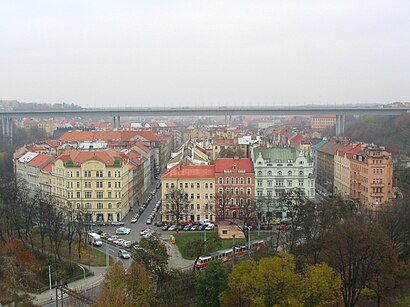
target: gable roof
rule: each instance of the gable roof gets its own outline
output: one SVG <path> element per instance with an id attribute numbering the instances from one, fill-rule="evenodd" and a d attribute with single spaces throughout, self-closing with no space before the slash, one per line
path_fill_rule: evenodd
<path id="1" fill-rule="evenodd" d="M 240 159 L 232 158 L 217 158 L 215 161 L 215 172 L 218 173 L 222 173 L 226 170 L 231 170 L 235 169 L 240 170 L 245 170 L 247 174 L 248 173 L 252 173 L 254 172 L 253 163 L 251 159 L 247 158 L 238 158 Z"/>
<path id="2" fill-rule="evenodd" d="M 66 152 L 59 156 L 57 159 L 61 160 L 66 165 L 71 166 L 78 166 L 88 161 L 98 161 L 103 163 L 107 166 L 120 166 L 121 162 L 125 161 L 124 157 L 117 152 L 113 149 L 109 149 L 101 151 L 80 151 L 74 150 Z"/>
<path id="3" fill-rule="evenodd" d="M 184 165 L 180 165 L 178 164 L 173 167 L 167 171 L 162 175 L 162 178 L 214 178 L 215 176 L 215 166 L 208 166 Z"/>

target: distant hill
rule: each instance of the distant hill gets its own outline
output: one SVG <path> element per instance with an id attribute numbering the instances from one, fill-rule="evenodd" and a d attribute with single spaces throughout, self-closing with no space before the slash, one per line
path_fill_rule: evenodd
<path id="1" fill-rule="evenodd" d="M 379 145 L 384 145 L 394 153 L 397 153 L 410 155 L 410 113 L 405 113 L 398 117 L 396 116 L 375 116 L 361 117 L 348 123 L 345 128 L 345 136 L 355 141 L 360 141 L 372 143 Z"/>
<path id="2" fill-rule="evenodd" d="M 51 104 L 43 103 L 29 102 L 31 103 L 20 102 L 16 100 L 0 100 L 0 111 L 27 110 L 40 110 L 53 108 L 51 109 L 57 109 L 61 110 L 62 109 L 73 110 L 82 109 L 82 107 L 74 104 L 72 102 L 71 104 L 65 103 L 57 103 Z"/>

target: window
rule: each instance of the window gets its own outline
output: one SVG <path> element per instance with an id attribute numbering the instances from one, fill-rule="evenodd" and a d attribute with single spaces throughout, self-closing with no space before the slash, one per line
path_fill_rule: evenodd
<path id="1" fill-rule="evenodd" d="M 201 220 L 200 219 L 200 215 L 197 215 L 197 221 Z"/>
<path id="2" fill-rule="evenodd" d="M 272 180 L 268 180 L 267 182 L 267 186 L 270 187 L 272 186 Z"/>
<path id="3" fill-rule="evenodd" d="M 200 186 L 200 183 L 197 183 L 197 187 L 199 190 Z"/>
<path id="4" fill-rule="evenodd" d="M 287 183 L 288 187 L 292 187 L 292 180 L 288 180 Z"/>
<path id="5" fill-rule="evenodd" d="M 284 181 L 282 180 L 276 180 L 276 186 L 284 186 Z"/>
<path id="6" fill-rule="evenodd" d="M 76 171 L 76 177 L 80 177 L 80 171 Z"/>
<path id="7" fill-rule="evenodd" d="M 103 209 L 103 203 L 97 203 L 97 209 Z"/>
<path id="8" fill-rule="evenodd" d="M 288 171 L 288 176 L 292 176 L 292 171 Z"/>
<path id="9" fill-rule="evenodd" d="M 278 176 L 282 176 L 282 171 L 278 171 Z"/>
<path id="10" fill-rule="evenodd" d="M 257 175 L 258 173 L 258 176 L 262 176 L 262 171 L 258 171 Z"/>
<path id="11" fill-rule="evenodd" d="M 77 198 L 80 198 L 81 196 L 80 192 L 78 190 L 77 194 Z"/>
<path id="12" fill-rule="evenodd" d="M 100 191 L 96 192 L 96 197 L 100 199 L 104 198 L 103 195 L 104 193 Z"/>
<path id="13" fill-rule="evenodd" d="M 112 187 L 112 183 L 110 182 L 108 182 L 108 188 L 111 188 Z"/>
<path id="14" fill-rule="evenodd" d="M 303 176 L 304 174 L 304 172 L 303 171 L 299 171 L 299 176 Z"/>
<path id="15" fill-rule="evenodd" d="M 235 183 L 238 184 L 239 184 L 239 178 L 235 178 Z"/>
<path id="16" fill-rule="evenodd" d="M 218 189 L 218 194 L 221 194 L 219 195 L 223 194 L 223 189 L 221 188 Z"/>
<path id="17" fill-rule="evenodd" d="M 111 171 L 108 171 L 108 177 L 111 177 Z"/>
<path id="18" fill-rule="evenodd" d="M 91 182 L 86 181 L 85 183 L 84 181 L 84 187 L 87 188 L 91 188 Z"/>
<path id="19" fill-rule="evenodd" d="M 91 171 L 84 171 L 84 177 L 91 177 Z"/>
<path id="20" fill-rule="evenodd" d="M 191 210 L 194 210 L 194 204 L 191 204 Z"/>
<path id="21" fill-rule="evenodd" d="M 210 199 L 213 199 L 213 193 L 210 193 L 209 196 Z"/>
<path id="22" fill-rule="evenodd" d="M 264 184 L 263 183 L 262 180 L 257 180 L 257 186 L 260 187 Z"/>
<path id="23" fill-rule="evenodd" d="M 247 179 L 247 184 L 251 184 L 252 182 L 251 178 L 249 176 Z"/>
<path id="24" fill-rule="evenodd" d="M 194 187 L 194 183 L 190 183 L 192 184 L 190 185 L 193 190 Z"/>
<path id="25" fill-rule="evenodd" d="M 251 193 L 251 188 L 247 188 L 247 194 L 250 195 Z"/>
<path id="26" fill-rule="evenodd" d="M 183 183 L 180 183 L 179 188 L 182 189 L 183 187 Z"/>
<path id="27" fill-rule="evenodd" d="M 103 188 L 103 182 L 96 182 L 96 187 L 99 188 Z"/>
<path id="28" fill-rule="evenodd" d="M 207 190 L 208 186 L 208 183 L 205 183 L 205 187 Z"/>
<path id="29" fill-rule="evenodd" d="M 272 176 L 272 171 L 269 171 L 267 172 L 268 176 Z"/>
<path id="30" fill-rule="evenodd" d="M 304 181 L 303 180 L 299 180 L 299 186 L 303 187 L 304 183 Z"/>
<path id="31" fill-rule="evenodd" d="M 112 203 L 108 203 L 108 209 L 112 209 Z"/>
<path id="32" fill-rule="evenodd" d="M 200 199 L 200 194 L 198 192 L 197 197 L 197 199 Z"/>
<path id="33" fill-rule="evenodd" d="M 262 190 L 257 190 L 257 196 L 259 196 L 259 197 L 263 195 Z"/>
<path id="34" fill-rule="evenodd" d="M 185 183 L 185 187 L 187 190 L 188 186 L 188 183 Z"/>
<path id="35" fill-rule="evenodd" d="M 91 198 L 91 191 L 86 191 L 84 195 L 85 198 Z"/>
<path id="36" fill-rule="evenodd" d="M 226 180 L 226 184 L 229 184 L 230 182 L 229 178 L 227 176 Z"/>
<path id="37" fill-rule="evenodd" d="M 218 183 L 221 184 L 223 183 L 223 178 L 218 178 Z"/>
<path id="38" fill-rule="evenodd" d="M 190 198 L 193 199 L 194 199 L 194 193 L 191 193 L 191 194 Z"/>
<path id="39" fill-rule="evenodd" d="M 103 177 L 103 171 L 96 171 L 96 177 Z"/>
<path id="40" fill-rule="evenodd" d="M 166 186 L 167 190 L 169 187 L 169 183 L 167 181 Z"/>
<path id="41" fill-rule="evenodd" d="M 91 209 L 92 205 L 91 207 L 91 203 L 85 203 L 85 209 Z"/>
<path id="42" fill-rule="evenodd" d="M 79 188 L 80 188 L 80 182 L 77 181 L 76 183 L 76 187 Z"/>
<path id="43" fill-rule="evenodd" d="M 244 184 L 244 178 L 240 178 L 240 184 Z"/>
<path id="44" fill-rule="evenodd" d="M 110 190 L 108 193 L 108 198 L 112 198 L 112 192 Z"/>
<path id="45" fill-rule="evenodd" d="M 212 190 L 213 186 L 213 183 L 209 183 L 209 186 Z"/>
<path id="46" fill-rule="evenodd" d="M 77 203 L 77 209 L 80 209 L 81 207 L 80 203 Z"/>
<path id="47" fill-rule="evenodd" d="M 205 199 L 208 199 L 208 193 L 205 193 Z"/>

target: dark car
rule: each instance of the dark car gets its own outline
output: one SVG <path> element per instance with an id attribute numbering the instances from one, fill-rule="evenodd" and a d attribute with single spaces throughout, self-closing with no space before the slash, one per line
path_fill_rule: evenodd
<path id="1" fill-rule="evenodd" d="M 97 221 L 96 224 L 98 226 L 107 226 L 110 224 L 108 222 L 104 221 Z"/>
<path id="2" fill-rule="evenodd" d="M 164 225 L 166 224 L 161 221 L 157 221 L 155 224 L 155 226 L 159 227 L 166 226 Z"/>
<path id="3" fill-rule="evenodd" d="M 98 229 L 93 229 L 91 232 L 95 233 L 99 235 L 100 235 L 104 232 L 102 230 Z"/>
<path id="4" fill-rule="evenodd" d="M 208 225 L 202 224 L 204 225 L 199 225 L 197 229 L 199 231 L 204 231 Z"/>
<path id="5" fill-rule="evenodd" d="M 158 182 L 156 186 L 156 189 L 159 189 L 161 186 L 161 182 Z"/>
<path id="6" fill-rule="evenodd" d="M 167 229 L 172 225 L 168 224 L 165 224 L 162 228 L 163 231 L 169 230 Z"/>
<path id="7" fill-rule="evenodd" d="M 113 221 L 112 223 L 111 221 L 111 226 L 124 226 L 124 222 L 118 221 Z"/>

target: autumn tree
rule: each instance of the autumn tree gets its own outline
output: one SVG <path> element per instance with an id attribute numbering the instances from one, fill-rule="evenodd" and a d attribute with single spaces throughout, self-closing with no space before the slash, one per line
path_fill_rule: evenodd
<path id="1" fill-rule="evenodd" d="M 342 281 L 342 295 L 345 306 L 351 307 L 356 305 L 360 296 L 362 289 L 371 282 L 373 278 L 380 278 L 381 268 L 390 264 L 389 258 L 390 252 L 388 247 L 392 247 L 389 239 L 377 224 L 367 223 L 363 216 L 356 216 L 348 219 L 336 226 L 335 231 L 329 235 L 326 251 L 326 260 L 337 272 L 340 276 Z"/>
<path id="2" fill-rule="evenodd" d="M 228 275 L 221 262 L 211 262 L 207 267 L 207 269 L 203 272 L 199 272 L 195 280 L 195 287 L 198 305 L 202 307 L 211 307 L 220 305 L 220 297 L 222 293 L 226 287 Z"/>
<path id="3" fill-rule="evenodd" d="M 140 248 L 133 250 L 132 257 L 134 261 L 142 263 L 145 267 L 148 272 L 152 272 L 154 278 L 160 281 L 166 272 L 168 265 L 168 261 L 169 255 L 168 255 L 166 247 L 164 243 L 156 239 L 148 239 L 142 238 L 139 244 Z"/>
<path id="4" fill-rule="evenodd" d="M 103 307 L 106 306 L 151 306 L 155 301 L 155 299 L 149 274 L 142 263 L 133 262 L 126 275 L 122 263 L 117 263 L 112 266 L 108 272 L 104 281 L 103 290 L 100 296 L 94 301 L 93 306 Z"/>
<path id="5" fill-rule="evenodd" d="M 185 254 L 191 257 L 195 257 L 195 260 L 193 265 L 193 269 L 195 270 L 197 262 L 198 262 L 200 256 L 206 255 L 222 247 L 222 241 L 220 237 L 218 236 L 207 236 L 209 237 L 205 240 L 199 239 L 193 239 L 187 242 L 185 246 Z"/>

